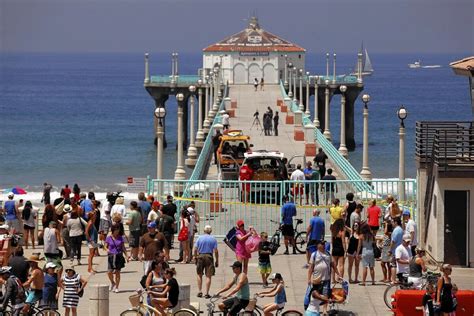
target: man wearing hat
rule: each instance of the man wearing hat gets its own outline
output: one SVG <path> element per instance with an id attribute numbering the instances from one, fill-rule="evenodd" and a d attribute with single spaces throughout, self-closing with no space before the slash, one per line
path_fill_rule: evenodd
<path id="1" fill-rule="evenodd" d="M 44 285 L 44 276 L 43 271 L 39 268 L 38 263 L 40 262 L 39 255 L 31 255 L 27 261 L 30 266 L 30 276 L 27 281 L 23 285 L 24 287 L 29 289 L 28 295 L 25 302 L 26 303 L 23 309 L 23 313 L 28 313 L 31 306 L 35 305 L 42 297 L 42 293 Z"/>
<path id="2" fill-rule="evenodd" d="M 20 280 L 15 276 L 10 273 L 11 267 L 5 266 L 0 268 L 0 276 L 5 283 L 5 291 L 4 295 L 0 299 L 0 312 L 3 312 L 7 307 L 10 302 L 11 307 L 11 314 L 15 316 L 19 316 L 24 306 L 26 296 L 22 285 Z"/>
<path id="3" fill-rule="evenodd" d="M 417 234 L 417 227 L 416 223 L 412 218 L 411 220 L 411 215 L 409 210 L 405 209 L 402 213 L 403 222 L 405 223 L 405 229 L 404 233 L 410 235 L 411 239 L 411 243 L 410 243 L 413 256 L 416 252 L 415 251 L 418 245 Z"/>
<path id="4" fill-rule="evenodd" d="M 13 192 L 9 192 L 11 193 L 8 193 L 8 199 L 4 204 L 4 210 L 6 223 L 9 227 L 14 229 L 15 232 L 19 233 L 21 230 L 21 225 L 20 221 L 21 215 L 16 204 L 14 200 L 14 196 Z"/>
<path id="5" fill-rule="evenodd" d="M 228 315 L 235 316 L 243 309 L 248 305 L 250 297 L 249 285 L 247 276 L 242 270 L 242 263 L 236 260 L 231 267 L 235 276 L 227 285 L 216 293 L 217 296 L 227 291 L 234 285 L 233 289 L 222 297 L 224 300 L 218 306 L 221 311 L 228 312 Z"/>
<path id="6" fill-rule="evenodd" d="M 151 222 L 153 222 L 157 220 L 162 213 L 161 214 L 160 208 L 161 206 L 159 201 L 154 201 L 152 204 L 151 209 L 146 220 L 147 220 L 147 224 Z"/>
<path id="7" fill-rule="evenodd" d="M 214 236 L 211 235 L 212 229 L 211 225 L 206 225 L 204 229 L 204 235 L 200 235 L 196 242 L 194 249 L 194 260 L 196 260 L 197 279 L 198 289 L 198 297 L 202 297 L 202 277 L 204 273 L 206 274 L 205 295 L 206 299 L 210 298 L 209 291 L 211 284 L 211 279 L 215 272 L 215 267 L 218 267 L 218 261 L 219 263 L 218 254 L 217 241 Z"/>
<path id="8" fill-rule="evenodd" d="M 139 260 L 143 262 L 143 269 L 145 275 L 149 272 L 156 253 L 165 251 L 166 259 L 169 259 L 169 249 L 168 244 L 163 233 L 156 231 L 156 222 L 152 222 L 147 225 L 148 233 L 144 234 L 140 240 L 138 256 Z"/>
<path id="9" fill-rule="evenodd" d="M 403 281 L 403 273 L 409 273 L 409 264 L 412 257 L 411 248 L 410 249 L 411 236 L 408 234 L 403 235 L 402 244 L 397 247 L 395 251 L 396 266 L 396 274 L 399 281 Z"/>

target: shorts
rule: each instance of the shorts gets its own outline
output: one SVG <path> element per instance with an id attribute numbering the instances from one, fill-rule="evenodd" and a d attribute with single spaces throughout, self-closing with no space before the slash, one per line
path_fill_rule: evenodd
<path id="1" fill-rule="evenodd" d="M 141 230 L 138 230 L 134 231 L 130 231 L 129 238 L 129 246 L 132 248 L 137 248 L 139 247 L 139 243 L 141 232 Z"/>
<path id="2" fill-rule="evenodd" d="M 259 262 L 258 265 L 258 271 L 262 274 L 270 274 L 272 271 L 271 263 L 269 262 Z"/>
<path id="3" fill-rule="evenodd" d="M 310 240 L 307 244 L 306 251 L 310 253 L 312 253 L 316 251 L 317 250 L 317 246 L 316 245 L 319 241 L 320 240 L 312 239 L 314 240 Z"/>
<path id="4" fill-rule="evenodd" d="M 213 258 L 214 257 L 210 254 L 201 254 L 197 256 L 196 269 L 197 274 L 202 275 L 205 271 L 205 275 L 208 277 L 215 275 L 215 268 Z"/>
<path id="5" fill-rule="evenodd" d="M 330 280 L 325 280 L 320 283 L 321 284 L 313 285 L 312 291 L 316 291 L 320 294 L 328 297 L 330 293 Z"/>
<path id="6" fill-rule="evenodd" d="M 89 242 L 89 240 L 87 243 L 87 247 L 90 249 L 95 249 L 99 247 L 97 242 L 93 241 Z"/>
<path id="7" fill-rule="evenodd" d="M 370 226 L 369 224 L 370 229 L 373 231 L 378 231 L 380 227 L 378 226 Z"/>
<path id="8" fill-rule="evenodd" d="M 294 230 L 293 225 L 289 224 L 290 225 L 285 224 L 283 225 L 282 226 L 282 235 L 286 237 L 294 237 Z"/>
<path id="9" fill-rule="evenodd" d="M 391 260 L 390 264 L 391 268 L 395 268 L 397 267 L 396 263 L 396 259 L 394 255 L 391 256 Z"/>
<path id="10" fill-rule="evenodd" d="M 43 299 L 41 299 L 39 305 L 40 309 L 44 309 L 49 308 L 47 309 L 57 310 L 58 308 L 58 302 L 57 300 L 47 301 Z"/>
<path id="11" fill-rule="evenodd" d="M 28 295 L 25 302 L 26 304 L 33 305 L 37 302 L 42 299 L 42 295 L 43 291 L 42 289 L 33 289 L 28 292 Z"/>
<path id="12" fill-rule="evenodd" d="M 165 238 L 167 242 L 168 249 L 171 249 L 171 247 L 173 243 L 173 236 L 174 238 L 173 234 L 170 234 L 164 233 Z"/>
<path id="13" fill-rule="evenodd" d="M 115 254 L 109 254 L 108 257 L 108 271 L 110 272 L 117 271 L 115 272 L 120 272 L 123 267 L 124 269 L 125 263 L 125 259 L 122 254 L 113 255 Z"/>
<path id="14" fill-rule="evenodd" d="M 318 312 L 314 312 L 306 310 L 304 315 L 307 316 L 319 316 L 322 315 Z"/>
<path id="15" fill-rule="evenodd" d="M 35 227 L 27 226 L 29 225 L 24 224 L 23 226 L 24 230 L 33 231 L 35 230 Z"/>
<path id="16" fill-rule="evenodd" d="M 250 300 L 246 300 L 240 299 L 236 297 L 232 297 L 227 299 L 222 302 L 224 305 L 226 310 L 228 310 L 229 315 L 234 316 L 235 316 L 243 309 L 248 305 L 249 301 Z"/>
<path id="17" fill-rule="evenodd" d="M 101 232 L 107 235 L 109 232 L 111 226 L 111 222 L 108 220 L 104 219 L 100 219 L 99 230 L 99 232 Z"/>

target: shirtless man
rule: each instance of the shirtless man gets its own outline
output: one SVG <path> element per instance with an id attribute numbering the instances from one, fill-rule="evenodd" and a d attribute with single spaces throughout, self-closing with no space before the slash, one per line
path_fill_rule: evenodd
<path id="1" fill-rule="evenodd" d="M 32 306 L 38 301 L 42 298 L 42 290 L 44 286 L 44 275 L 41 269 L 38 265 L 40 260 L 38 255 L 31 255 L 27 261 L 30 265 L 31 272 L 29 277 L 27 281 L 23 283 L 23 287 L 30 288 L 28 295 L 26 299 L 24 308 L 23 309 L 23 313 L 27 314 Z"/>

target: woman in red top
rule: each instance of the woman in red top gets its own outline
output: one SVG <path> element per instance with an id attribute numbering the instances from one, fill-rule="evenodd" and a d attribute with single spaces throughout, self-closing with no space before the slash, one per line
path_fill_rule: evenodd
<path id="1" fill-rule="evenodd" d="M 246 163 L 240 168 L 239 179 L 242 181 L 248 181 L 252 180 L 253 174 L 254 172 L 252 168 Z M 243 202 L 250 202 L 250 184 L 251 183 L 247 182 L 246 183 L 242 183 L 241 200 Z"/>
<path id="2" fill-rule="evenodd" d="M 367 208 L 367 218 L 368 224 L 370 227 L 374 236 L 376 235 L 378 230 L 379 230 L 379 226 L 381 214 L 381 208 L 376 205 L 376 201 L 374 198 L 371 202 L 371 206 Z"/>

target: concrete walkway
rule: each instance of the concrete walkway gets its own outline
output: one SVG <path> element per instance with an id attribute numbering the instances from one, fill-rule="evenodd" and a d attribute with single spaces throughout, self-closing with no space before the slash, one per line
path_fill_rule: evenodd
<path id="1" fill-rule="evenodd" d="M 306 288 L 307 270 L 303 268 L 305 261 L 305 255 L 282 255 L 285 247 L 281 246 L 277 254 L 271 257 L 273 272 L 280 272 L 284 277 L 288 302 L 285 308 L 303 311 L 303 298 Z M 378 281 L 376 286 L 366 286 L 350 285 L 349 296 L 346 304 L 339 306 L 341 310 L 350 311 L 358 315 L 391 315 L 390 311 L 386 308 L 383 302 L 383 292 L 386 286 Z M 139 281 L 142 275 L 142 264 L 138 262 L 129 262 L 122 272 L 122 279 L 120 287 L 121 293 L 110 293 L 110 315 L 118 315 L 130 306 L 128 298 L 136 289 L 140 288 Z M 216 274 L 212 281 L 211 294 L 215 292 L 226 284 L 232 277 L 232 271 L 229 266 L 235 261 L 235 255 L 226 245 L 219 242 L 220 266 L 216 270 Z M 197 292 L 195 266 L 191 264 L 170 264 L 177 269 L 177 279 L 180 284 L 191 284 L 191 302 L 198 302 L 205 312 L 205 299 L 196 297 Z M 474 278 L 473 269 L 461 268 L 454 268 L 452 276 L 453 280 L 460 289 L 474 289 Z M 99 284 L 109 284 L 106 273 L 107 265 L 107 257 L 103 255 L 94 259 L 94 268 L 99 272 L 90 277 L 89 285 Z M 261 279 L 257 269 L 257 256 L 253 255 L 249 265 L 249 274 L 251 294 L 262 290 Z M 86 288 L 84 296 L 80 301 L 78 315 L 89 315 L 89 300 L 90 290 Z M 80 274 L 87 275 L 87 264 L 75 267 Z M 379 262 L 376 262 L 376 280 L 381 279 L 382 274 Z M 259 306 L 271 301 L 271 297 L 258 300 Z M 171 258 L 177 258 L 177 251 L 172 249 Z M 87 258 L 83 256 L 82 264 L 87 263 Z M 27 252 L 26 257 L 32 252 L 31 248 Z M 88 250 L 84 245 L 83 254 Z M 64 263 L 66 267 L 69 262 L 65 260 Z M 63 315 L 64 311 L 61 307 L 60 311 Z"/>

